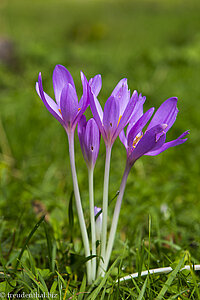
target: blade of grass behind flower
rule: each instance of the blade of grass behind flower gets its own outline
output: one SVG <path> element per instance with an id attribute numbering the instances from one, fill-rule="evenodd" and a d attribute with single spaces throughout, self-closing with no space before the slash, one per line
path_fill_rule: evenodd
<path id="1" fill-rule="evenodd" d="M 160 292 L 156 298 L 156 300 L 161 300 L 163 299 L 165 294 L 175 278 L 177 274 L 180 270 L 184 261 L 185 255 L 183 255 L 175 269 L 173 270 L 168 278 Z"/>
<path id="2" fill-rule="evenodd" d="M 36 231 L 44 220 L 45 219 L 45 215 L 43 216 L 42 216 L 38 222 L 36 224 L 28 236 L 20 253 L 17 259 L 17 261 L 15 267 L 15 271 L 17 270 L 19 263 L 26 248 L 31 238 Z"/>

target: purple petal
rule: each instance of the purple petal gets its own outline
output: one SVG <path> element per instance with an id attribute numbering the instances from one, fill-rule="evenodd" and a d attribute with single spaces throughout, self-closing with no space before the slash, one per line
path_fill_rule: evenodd
<path id="1" fill-rule="evenodd" d="M 122 130 L 119 135 L 120 140 L 123 144 L 126 149 L 127 149 L 127 140 L 125 135 L 124 130 Z"/>
<path id="2" fill-rule="evenodd" d="M 112 92 L 112 96 L 114 96 L 117 100 L 118 98 L 119 104 L 120 116 L 122 116 L 130 99 L 130 91 L 128 89 L 127 80 L 122 80 L 121 79 L 120 84 L 117 85 L 117 89 Z M 118 88 L 121 84 L 121 86 L 118 90 Z M 121 83 L 121 82 L 123 82 L 122 86 Z"/>
<path id="3" fill-rule="evenodd" d="M 55 96 L 56 101 L 59 106 L 60 106 L 60 101 L 61 93 L 65 85 L 69 83 L 74 87 L 75 90 L 75 87 L 73 79 L 70 73 L 64 66 L 60 65 L 56 65 L 56 66 L 53 72 L 53 85 Z"/>
<path id="4" fill-rule="evenodd" d="M 96 75 L 95 77 L 90 79 L 89 81 L 89 85 L 90 85 L 92 91 L 96 97 L 97 97 L 100 91 L 102 86 L 102 82 L 101 75 Z"/>
<path id="5" fill-rule="evenodd" d="M 64 121 L 67 126 L 71 127 L 72 123 L 76 116 L 78 111 L 78 100 L 75 89 L 74 88 L 71 84 L 67 84 L 63 89 L 61 95 L 60 105 L 61 109 L 62 116 Z"/>
<path id="6" fill-rule="evenodd" d="M 90 87 L 89 86 L 88 90 L 90 105 L 93 116 L 103 137 L 105 140 L 106 135 L 105 134 L 104 129 L 102 125 L 103 113 L 101 106 L 98 100 L 94 94 L 92 92 Z"/>
<path id="7" fill-rule="evenodd" d="M 112 96 L 114 96 L 115 97 L 118 93 L 121 88 L 124 84 L 127 84 L 127 80 L 128 79 L 124 78 L 123 79 L 122 78 L 114 89 L 111 95 Z"/>
<path id="8" fill-rule="evenodd" d="M 101 210 L 101 208 L 95 206 L 94 209 L 94 215 L 96 216 Z M 101 215 L 101 214 L 100 213 L 100 215 Z"/>
<path id="9" fill-rule="evenodd" d="M 49 98 L 49 95 L 44 92 L 43 92 L 44 94 L 44 98 L 45 96 L 46 101 L 51 108 L 59 115 L 60 115 L 60 113 L 58 107 L 58 106 L 55 102 L 50 96 Z M 42 99 L 39 89 L 39 85 L 37 81 L 36 83 L 36 89 L 37 93 L 41 99 Z"/>
<path id="10" fill-rule="evenodd" d="M 136 123 L 139 118 L 143 115 L 143 105 L 146 100 L 146 97 L 141 95 L 140 93 L 139 96 L 138 95 L 134 110 L 131 116 L 129 123 L 132 125 Z M 134 91 L 132 97 L 130 98 L 134 98 L 137 93 L 137 91 Z"/>
<path id="11" fill-rule="evenodd" d="M 118 101 L 115 97 L 111 96 L 110 96 L 106 102 L 105 104 L 103 118 L 103 124 L 105 132 L 106 132 L 107 138 L 110 142 L 117 127 L 119 118 L 119 105 Z"/>
<path id="12" fill-rule="evenodd" d="M 39 73 L 38 80 L 38 82 L 36 84 L 36 90 L 41 99 L 48 110 L 61 124 L 61 125 L 65 127 L 64 122 L 59 112 L 55 102 L 45 93 L 44 93 L 42 84 L 42 80 L 41 73 Z M 46 97 L 47 96 L 49 97 Z"/>
<path id="13" fill-rule="evenodd" d="M 78 112 L 73 122 L 73 125 L 71 126 L 75 127 L 77 123 L 87 108 L 89 104 L 88 89 L 88 82 L 84 74 L 81 71 L 81 78 L 83 89 L 83 94 L 81 98 L 81 99 L 78 104 Z"/>
<path id="14" fill-rule="evenodd" d="M 99 136 L 99 130 L 97 125 L 94 119 L 90 119 L 87 123 L 86 125 L 84 142 L 85 146 L 85 151 L 88 161 L 89 164 L 93 164 L 91 165 L 94 166 L 96 162 L 97 157 L 98 157 L 100 141 Z"/>
<path id="15" fill-rule="evenodd" d="M 177 100 L 179 100 L 175 97 L 173 97 L 168 99 L 163 103 L 161 105 L 156 112 L 149 125 L 147 130 L 159 124 L 166 124 L 168 125 L 165 131 L 167 132 L 172 126 L 176 119 L 177 113 L 178 113 L 177 104 Z"/>
<path id="16" fill-rule="evenodd" d="M 189 131 L 187 131 L 185 132 L 175 140 L 168 142 L 164 144 L 158 149 L 157 150 L 153 149 L 153 151 L 148 152 L 144 155 L 154 156 L 157 155 L 171 147 L 172 147 L 182 144 L 187 141 L 187 137 L 186 139 L 181 139 L 184 137 L 188 134 L 189 134 Z"/>
<path id="17" fill-rule="evenodd" d="M 166 124 L 159 124 L 147 131 L 141 139 L 136 146 L 136 147 L 132 152 L 128 158 L 129 163 L 132 164 L 139 158 L 145 154 L 146 153 L 150 151 L 155 147 L 156 147 L 156 143 L 160 140 L 157 140 L 156 135 L 162 132 L 163 132 L 164 135 L 164 129 L 166 128 Z"/>
<path id="18" fill-rule="evenodd" d="M 127 137 L 128 143 L 128 147 L 132 148 L 133 142 L 137 135 L 141 132 L 143 128 L 147 123 L 151 117 L 154 111 L 154 108 L 151 108 L 143 115 L 140 118 L 133 126 L 130 130 Z"/>
<path id="19" fill-rule="evenodd" d="M 113 143 L 114 141 L 122 130 L 127 124 L 134 109 L 135 109 L 135 105 L 137 100 L 137 94 L 135 94 L 133 98 L 132 96 L 131 99 L 130 99 L 122 116 L 120 121 L 118 120 L 119 123 L 114 134 L 113 139 Z"/>
<path id="20" fill-rule="evenodd" d="M 84 158 L 85 159 L 86 159 L 85 154 L 84 146 L 84 142 L 85 130 L 87 122 L 86 121 L 86 117 L 83 115 L 82 115 L 78 123 L 77 130 L 80 143 L 81 148 Z"/>

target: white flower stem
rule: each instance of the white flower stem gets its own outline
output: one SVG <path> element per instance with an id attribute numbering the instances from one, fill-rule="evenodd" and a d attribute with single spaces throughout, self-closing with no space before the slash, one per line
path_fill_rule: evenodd
<path id="1" fill-rule="evenodd" d="M 104 180 L 103 196 L 102 215 L 102 224 L 101 243 L 101 255 L 102 259 L 100 259 L 99 267 L 98 272 L 98 276 L 100 276 L 104 274 L 104 271 L 103 267 L 105 260 L 106 245 L 107 237 L 107 221 L 108 201 L 108 196 L 109 180 L 110 164 L 111 152 L 112 146 L 106 146 L 106 159 L 105 163 Z M 103 258 L 104 262 L 102 260 Z"/>
<path id="2" fill-rule="evenodd" d="M 147 276 L 149 274 L 168 273 L 174 270 L 170 267 L 162 267 L 164 268 L 149 269 L 151 270 L 142 271 L 140 274 L 140 276 Z M 134 273 L 121 278 L 115 282 L 121 281 L 120 282 L 128 280 L 139 277 L 139 273 L 137 272 L 138 273 Z M 180 269 L 180 271 L 185 270 L 191 270 L 191 266 L 189 265 L 187 265 Z M 196 271 L 200 270 L 200 265 L 194 265 L 193 264 L 192 269 Z"/>
<path id="3" fill-rule="evenodd" d="M 92 246 L 92 255 L 96 255 L 96 237 L 95 224 L 94 207 L 94 197 L 93 180 L 93 170 L 92 166 L 90 169 L 88 166 L 88 170 L 89 188 L 89 194 L 90 210 L 91 228 Z M 92 280 L 95 280 L 96 276 L 96 257 L 91 260 L 92 268 Z"/>
<path id="4" fill-rule="evenodd" d="M 83 242 L 84 246 L 85 254 L 86 257 L 90 256 L 90 249 L 88 236 L 84 217 L 83 212 L 80 195 L 77 177 L 75 164 L 74 145 L 74 132 L 70 132 L 69 134 L 68 132 L 69 150 L 70 158 L 71 170 L 73 182 L 74 191 L 75 199 L 77 210 L 80 226 Z M 91 262 L 90 260 L 86 262 L 88 284 L 91 284 L 92 281 L 91 276 Z"/>
<path id="5" fill-rule="evenodd" d="M 113 217 L 111 228 L 108 241 L 108 245 L 106 251 L 105 263 L 104 263 L 103 267 L 106 272 L 106 268 L 107 269 L 111 254 L 114 242 L 117 226 L 120 212 L 121 206 L 122 201 L 126 184 L 128 175 L 130 171 L 131 167 L 127 164 L 125 168 L 125 169 L 121 183 L 118 197 L 116 203 L 114 212 Z"/>

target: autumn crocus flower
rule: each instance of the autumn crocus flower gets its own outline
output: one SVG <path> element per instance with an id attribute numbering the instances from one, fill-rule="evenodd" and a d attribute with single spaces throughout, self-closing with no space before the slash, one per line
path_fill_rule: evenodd
<path id="1" fill-rule="evenodd" d="M 92 267 L 92 279 L 95 280 L 96 276 L 96 237 L 95 220 L 95 216 L 94 199 L 93 176 L 94 167 L 95 165 L 99 150 L 100 140 L 100 135 L 98 127 L 94 119 L 90 119 L 89 121 L 86 121 L 86 117 L 82 116 L 78 124 L 78 134 L 82 152 L 88 168 L 89 193 L 90 213 L 91 226 L 92 246 L 92 255 L 94 255 L 94 257 L 91 261 Z"/>
<path id="2" fill-rule="evenodd" d="M 76 90 L 73 79 L 69 71 L 63 66 L 57 65 L 54 70 L 53 75 L 53 85 L 55 97 L 56 102 L 43 91 L 41 72 L 39 75 L 38 80 L 36 84 L 36 90 L 41 99 L 48 110 L 61 124 L 63 126 L 67 133 L 69 143 L 69 147 L 70 161 L 76 204 L 80 226 L 85 252 L 86 257 L 90 256 L 90 249 L 88 236 L 82 207 L 78 183 L 75 164 L 74 145 L 74 134 L 76 126 L 81 117 L 85 111 L 89 104 L 88 97 L 88 86 L 97 97 L 99 91 L 101 87 L 101 76 L 97 75 L 88 82 L 86 78 L 81 71 L 81 77 L 83 88 L 83 94 L 79 102 L 78 101 Z M 88 283 L 92 283 L 91 261 L 87 261 L 86 265 L 87 267 Z"/>
<path id="3" fill-rule="evenodd" d="M 136 90 L 130 99 L 130 91 L 128 90 L 127 79 L 122 79 L 117 85 L 113 91 L 111 95 L 107 100 L 104 107 L 104 111 L 103 111 L 99 102 L 95 94 L 89 88 L 89 97 L 90 105 L 93 116 L 96 121 L 103 138 L 105 142 L 106 146 L 112 147 L 115 140 L 123 128 L 125 127 L 133 113 L 135 105 L 136 105 L 138 96 Z"/>
<path id="4" fill-rule="evenodd" d="M 95 165 L 99 151 L 100 141 L 100 133 L 97 125 L 95 120 L 93 118 L 88 121 L 86 121 L 86 117 L 83 115 L 80 119 L 80 120 L 78 124 L 78 134 L 82 152 L 87 165 L 89 169 L 93 169 Z"/>
<path id="5" fill-rule="evenodd" d="M 142 131 L 154 112 L 154 108 L 152 108 L 144 114 L 134 123 L 128 125 L 126 136 L 123 131 L 120 135 L 120 138 L 126 149 L 127 153 L 127 159 L 128 163 L 132 166 L 137 159 L 144 155 L 157 155 L 171 147 L 179 145 L 185 142 L 188 139 L 183 139 L 188 133 L 188 131 L 185 132 L 175 140 L 165 143 L 166 138 L 166 134 L 173 124 L 175 122 L 178 111 L 177 106 L 177 98 L 173 97 L 168 99 L 159 107 L 151 121 L 148 126 L 144 134 Z"/>
<path id="6" fill-rule="evenodd" d="M 79 102 L 78 101 L 76 90 L 73 79 L 69 71 L 65 67 L 61 65 L 57 65 L 53 72 L 53 85 L 55 97 L 56 102 L 44 92 L 42 84 L 42 80 L 41 73 L 39 74 L 38 81 L 36 84 L 36 88 L 37 92 L 44 104 L 48 110 L 61 124 L 69 134 L 75 130 L 77 123 L 85 111 L 89 104 L 88 100 L 88 96 L 87 89 L 88 83 L 85 76 L 81 71 L 81 77 L 83 89 L 83 94 Z M 96 96 L 101 86 L 101 79 L 99 75 L 97 75 L 89 81 L 89 84 L 91 89 Z"/>
<path id="7" fill-rule="evenodd" d="M 104 260 L 105 258 L 106 245 L 107 233 L 107 221 L 108 199 L 109 172 L 110 168 L 111 149 L 115 140 L 121 131 L 127 124 L 130 118 L 133 113 L 138 97 L 137 92 L 134 92 L 130 99 L 130 91 L 128 90 L 127 79 L 122 79 L 117 85 L 113 91 L 111 95 L 107 100 L 104 107 L 104 112 L 95 94 L 93 93 L 91 88 L 88 89 L 90 106 L 92 112 L 100 131 L 105 143 L 106 147 L 106 156 L 104 177 L 103 200 L 103 207 L 102 205 L 103 213 L 102 235 L 101 242 L 101 255 Z M 101 274 L 102 272 L 102 262 L 101 260 L 98 273 Z"/>
<path id="8" fill-rule="evenodd" d="M 154 108 L 149 109 L 147 112 L 135 120 L 132 118 L 127 128 L 126 137 L 123 131 L 122 133 L 121 131 L 120 138 L 126 149 L 127 153 L 127 161 L 126 166 L 120 187 L 119 195 L 116 203 L 109 239 L 106 254 L 106 258 L 103 267 L 105 271 L 108 265 L 114 241 L 120 210 L 122 201 L 127 179 L 129 173 L 131 168 L 137 159 L 144 155 L 157 155 L 167 149 L 184 143 L 187 139 L 182 139 L 190 132 L 186 131 L 180 136 L 175 140 L 165 143 L 167 131 L 171 128 L 175 121 L 177 116 L 178 111 L 177 106 L 177 98 L 173 97 L 168 99 L 159 107 L 151 121 L 148 126 L 146 131 L 143 134 L 143 129 L 153 114 Z"/>

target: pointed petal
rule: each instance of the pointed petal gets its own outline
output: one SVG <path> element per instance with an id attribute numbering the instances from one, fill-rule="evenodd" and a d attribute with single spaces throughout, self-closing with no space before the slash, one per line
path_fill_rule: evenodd
<path id="1" fill-rule="evenodd" d="M 147 131 L 141 139 L 136 146 L 136 147 L 132 152 L 128 158 L 128 161 L 132 164 L 139 158 L 149 151 L 155 147 L 156 147 L 156 143 L 159 141 L 156 138 L 157 134 L 161 133 L 162 131 L 164 135 L 164 129 L 166 128 L 166 124 L 160 124 L 156 126 Z"/>
<path id="2" fill-rule="evenodd" d="M 99 75 L 96 75 L 93 79 L 92 77 L 89 81 L 89 84 L 91 88 L 92 91 L 96 97 L 97 97 L 100 91 L 102 86 L 102 81 L 100 73 Z"/>
<path id="3" fill-rule="evenodd" d="M 102 123 L 103 116 L 103 112 L 100 104 L 98 100 L 94 94 L 92 92 L 90 87 L 89 86 L 88 90 L 90 105 L 93 116 L 103 137 L 104 138 L 106 137 Z"/>
<path id="4" fill-rule="evenodd" d="M 147 130 L 159 124 L 166 124 L 168 125 L 165 131 L 167 132 L 172 126 L 176 119 L 177 113 L 178 113 L 177 104 L 177 100 L 179 100 L 175 97 L 173 97 L 168 99 L 163 103 L 161 105 L 156 112 L 149 125 Z"/>
<path id="5" fill-rule="evenodd" d="M 44 93 L 42 84 L 42 80 L 41 73 L 39 73 L 38 80 L 38 82 L 36 84 L 36 90 L 41 99 L 48 110 L 61 124 L 63 126 L 64 126 L 64 122 L 58 110 L 58 107 L 56 107 L 56 103 L 45 93 Z M 46 97 L 47 96 L 49 97 Z"/>
<path id="6" fill-rule="evenodd" d="M 135 93 L 133 98 L 132 96 L 128 103 L 119 123 L 113 136 L 113 143 L 114 141 L 122 130 L 127 124 L 129 121 L 130 117 L 132 113 L 135 108 L 136 103 L 137 99 L 137 93 Z"/>
<path id="7" fill-rule="evenodd" d="M 119 118 L 119 105 L 118 101 L 115 97 L 111 96 L 112 97 L 109 97 L 105 104 L 103 118 L 103 124 L 107 137 L 108 138 L 110 142 L 117 127 Z"/>
<path id="8" fill-rule="evenodd" d="M 112 96 L 114 96 L 115 97 L 118 93 L 122 86 L 123 85 L 127 83 L 127 79 L 125 78 L 123 78 L 123 80 L 122 78 L 114 89 L 111 95 Z"/>
<path id="9" fill-rule="evenodd" d="M 128 139 L 128 147 L 132 148 L 133 142 L 137 135 L 141 132 L 143 128 L 147 123 L 151 117 L 154 111 L 154 108 L 151 108 L 144 114 L 140 118 L 133 126 L 130 130 L 128 134 L 127 141 Z"/>
<path id="10" fill-rule="evenodd" d="M 139 96 L 138 95 L 134 110 L 131 116 L 129 123 L 133 125 L 133 124 L 137 122 L 137 121 L 143 114 L 143 105 L 146 100 L 146 97 L 141 95 L 140 93 Z M 132 97 L 133 98 L 135 93 L 137 93 L 137 91 L 134 91 Z M 129 129 L 128 130 L 129 132 Z"/>
<path id="11" fill-rule="evenodd" d="M 74 82 L 72 77 L 70 73 L 64 66 L 60 65 L 56 65 L 56 66 L 53 72 L 53 85 L 55 96 L 56 101 L 59 106 L 60 106 L 60 101 L 61 93 L 65 85 L 69 83 L 75 88 Z"/>
<path id="12" fill-rule="evenodd" d="M 87 122 L 86 121 L 86 117 L 83 115 L 82 115 L 78 123 L 77 130 L 80 144 L 83 156 L 84 156 L 84 159 L 86 159 L 85 157 L 84 142 L 85 130 Z"/>
<path id="13" fill-rule="evenodd" d="M 127 80 L 125 79 L 126 80 L 121 80 L 117 86 L 112 93 L 113 94 L 110 96 L 114 96 L 119 101 L 119 105 L 120 115 L 122 116 L 130 99 L 130 91 L 128 89 Z"/>
<path id="14" fill-rule="evenodd" d="M 148 152 L 144 155 L 154 156 L 159 154 L 171 147 L 172 147 L 185 143 L 187 140 L 187 138 L 185 139 L 182 138 L 185 137 L 188 133 L 189 135 L 189 131 L 187 131 L 185 132 L 175 140 L 168 142 L 164 144 L 158 149 L 153 149 L 153 151 Z"/>
<path id="15" fill-rule="evenodd" d="M 55 102 L 50 96 L 49 98 L 49 95 L 44 92 L 43 91 L 46 101 L 51 108 L 59 115 L 60 115 L 58 108 L 58 106 Z M 42 99 L 39 89 L 39 85 L 37 81 L 36 84 L 36 89 L 37 93 L 41 99 L 42 101 Z"/>
<path id="16" fill-rule="evenodd" d="M 125 135 L 124 130 L 122 130 L 119 135 L 120 140 L 123 144 L 126 149 L 127 149 L 127 140 Z"/>
<path id="17" fill-rule="evenodd" d="M 99 137 L 99 130 L 97 125 L 94 119 L 90 119 L 87 123 L 85 133 L 85 137 L 84 141 L 85 145 L 85 149 L 89 164 L 93 164 L 92 165 L 94 168 L 99 151 L 100 140 Z"/>
<path id="18" fill-rule="evenodd" d="M 61 111 L 63 119 L 64 120 L 66 125 L 71 127 L 72 123 L 76 116 L 78 111 L 78 100 L 75 89 L 74 88 L 71 84 L 67 84 L 63 89 L 61 94 L 61 98 L 60 103 Z"/>
<path id="19" fill-rule="evenodd" d="M 88 82 L 84 74 L 81 71 L 81 78 L 83 89 L 83 94 L 80 101 L 79 100 L 78 107 L 78 112 L 73 122 L 72 126 L 75 127 L 76 127 L 77 122 L 78 122 L 83 114 L 87 108 L 89 104 L 88 89 Z"/>

